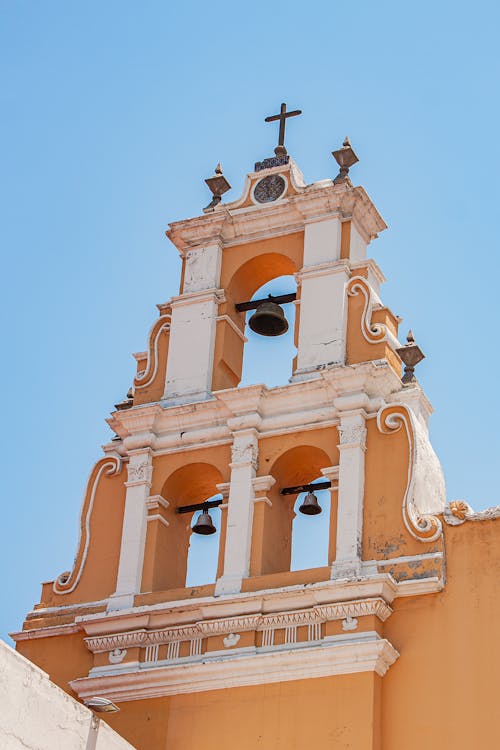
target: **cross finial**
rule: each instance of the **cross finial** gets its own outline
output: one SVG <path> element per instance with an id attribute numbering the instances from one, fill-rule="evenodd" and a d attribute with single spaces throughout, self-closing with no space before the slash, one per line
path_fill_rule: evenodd
<path id="1" fill-rule="evenodd" d="M 296 110 L 289 112 L 286 111 L 286 103 L 282 103 L 279 114 L 271 116 L 265 118 L 265 122 L 271 122 L 279 120 L 280 124 L 279 129 L 279 134 L 278 145 L 275 149 L 276 156 L 286 156 L 287 151 L 284 145 L 286 119 L 290 117 L 297 116 L 302 114 L 301 110 Z"/>

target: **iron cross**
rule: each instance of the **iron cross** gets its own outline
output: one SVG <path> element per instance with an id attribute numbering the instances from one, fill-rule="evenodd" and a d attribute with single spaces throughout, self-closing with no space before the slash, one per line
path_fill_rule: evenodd
<path id="1" fill-rule="evenodd" d="M 278 146 L 284 147 L 285 127 L 286 119 L 290 117 L 296 116 L 302 114 L 301 110 L 297 110 L 289 112 L 286 111 L 286 103 L 282 103 L 281 106 L 280 113 L 276 115 L 270 116 L 265 118 L 265 122 L 271 122 L 279 120 L 280 124 L 279 129 L 279 137 Z"/>

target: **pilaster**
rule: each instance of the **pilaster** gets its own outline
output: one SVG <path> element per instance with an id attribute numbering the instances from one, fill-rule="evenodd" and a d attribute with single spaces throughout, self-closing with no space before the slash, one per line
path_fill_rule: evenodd
<path id="1" fill-rule="evenodd" d="M 329 489 L 330 501 L 329 543 L 328 548 L 328 561 L 330 565 L 335 560 L 336 552 L 337 527 L 338 505 L 339 466 L 332 466 L 321 469 L 321 474 L 332 483 Z"/>
<path id="2" fill-rule="evenodd" d="M 345 289 L 350 273 L 347 261 L 335 261 L 304 268 L 295 276 L 300 287 L 300 320 L 297 349 L 297 365 L 292 380 L 300 380 L 322 365 L 333 364 L 341 364 L 345 363 L 347 318 L 347 305 Z"/>
<path id="3" fill-rule="evenodd" d="M 210 397 L 212 380 L 216 329 L 219 303 L 223 300 L 223 291 L 214 288 L 209 290 L 196 291 L 171 299 L 172 312 L 169 349 L 169 356 L 167 364 L 164 399 L 168 400 L 168 405 L 206 399 Z"/>
<path id="4" fill-rule="evenodd" d="M 340 442 L 338 446 L 340 454 L 339 467 L 336 551 L 335 560 L 332 566 L 332 578 L 347 578 L 359 576 L 361 570 L 363 507 L 365 468 L 366 434 L 366 414 L 362 408 L 341 411 L 340 416 L 339 434 Z M 338 398 L 335 404 L 343 400 Z"/>
<path id="5" fill-rule="evenodd" d="M 253 522 L 254 490 L 253 481 L 256 475 L 258 452 L 258 434 L 256 428 L 246 428 L 233 433 L 232 457 L 226 532 L 223 575 L 216 583 L 216 595 L 237 593 L 241 590 L 242 580 L 249 575 L 252 528 Z"/>
<path id="6" fill-rule="evenodd" d="M 125 484 L 126 492 L 125 505 L 116 592 L 110 598 L 108 609 L 112 610 L 125 608 L 133 606 L 135 594 L 140 592 L 145 545 L 147 521 L 147 504 L 152 478 L 152 451 L 148 448 L 133 451 L 129 454 L 128 473 L 128 480 Z"/>

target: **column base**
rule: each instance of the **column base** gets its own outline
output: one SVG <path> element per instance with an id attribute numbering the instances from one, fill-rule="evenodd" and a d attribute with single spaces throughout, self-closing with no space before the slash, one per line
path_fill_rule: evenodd
<path id="1" fill-rule="evenodd" d="M 205 390 L 198 391 L 184 394 L 175 393 L 171 395 L 167 393 L 162 398 L 160 402 L 161 407 L 165 409 L 173 406 L 204 401 L 214 398 L 212 392 Z"/>
<path id="2" fill-rule="evenodd" d="M 131 593 L 127 594 L 120 594 L 116 593 L 111 595 L 108 600 L 107 611 L 112 611 L 133 608 L 134 604 L 134 600 L 135 594 Z"/>
<path id="3" fill-rule="evenodd" d="M 215 596 L 219 596 L 237 594 L 241 592 L 243 577 L 238 575 L 225 575 L 217 580 L 215 588 Z"/>
<path id="4" fill-rule="evenodd" d="M 356 579 L 362 577 L 362 565 L 361 560 L 357 559 L 352 560 L 342 560 L 334 562 L 331 567 L 331 579 Z"/>

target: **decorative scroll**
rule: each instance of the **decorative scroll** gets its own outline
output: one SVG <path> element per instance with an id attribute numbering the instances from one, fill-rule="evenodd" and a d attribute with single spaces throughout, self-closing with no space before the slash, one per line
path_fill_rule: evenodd
<path id="1" fill-rule="evenodd" d="M 492 520 L 500 518 L 500 506 L 493 506 L 482 511 L 475 512 L 465 501 L 459 500 L 449 502 L 443 512 L 443 516 L 446 523 L 453 526 L 462 524 L 468 521 L 479 521 Z"/>
<path id="2" fill-rule="evenodd" d="M 348 296 L 356 296 L 361 293 L 364 298 L 364 306 L 361 318 L 361 329 L 364 339 L 372 344 L 381 342 L 387 337 L 387 330 L 385 325 L 381 323 L 371 323 L 373 303 L 371 288 L 364 277 L 358 276 L 353 276 L 347 284 L 347 292 Z"/>
<path id="3" fill-rule="evenodd" d="M 164 314 L 155 323 L 151 329 L 148 338 L 148 353 L 146 369 L 135 376 L 134 381 L 134 385 L 136 389 L 143 388 L 151 384 L 156 376 L 158 368 L 158 346 L 161 333 L 170 330 L 171 314 Z"/>
<path id="4" fill-rule="evenodd" d="M 442 511 L 445 503 L 445 486 L 441 466 L 426 434 L 415 418 L 410 408 L 402 404 L 397 404 L 380 409 L 377 415 L 377 427 L 382 434 L 394 433 L 404 428 L 407 436 L 409 451 L 408 478 L 402 506 L 402 514 L 405 525 L 410 534 L 416 539 L 423 542 L 433 542 L 442 535 L 442 523 L 434 514 Z M 394 411 L 395 406 L 398 411 Z"/>
<path id="5" fill-rule="evenodd" d="M 90 523 L 96 491 L 102 475 L 111 476 L 118 474 L 121 470 L 122 463 L 120 458 L 113 456 L 107 456 L 96 463 L 90 475 L 82 505 L 80 519 L 80 531 L 76 557 L 72 571 L 63 572 L 54 582 L 53 587 L 54 594 L 70 594 L 78 585 L 87 557 L 90 541 Z"/>

